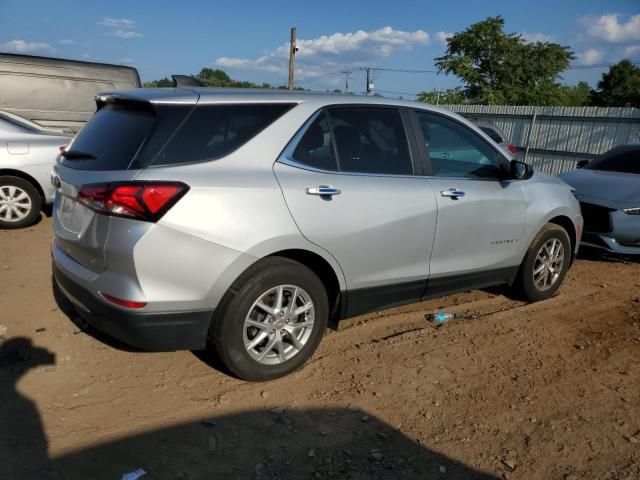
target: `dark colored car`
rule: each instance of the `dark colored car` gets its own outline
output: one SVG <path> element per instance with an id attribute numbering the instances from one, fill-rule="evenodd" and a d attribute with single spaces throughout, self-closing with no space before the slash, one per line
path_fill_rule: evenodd
<path id="1" fill-rule="evenodd" d="M 584 233 L 582 239 L 582 245 L 625 254 L 640 254 L 640 144 L 631 144 L 616 147 L 590 161 L 585 160 L 578 162 L 578 169 L 561 175 L 562 179 L 574 188 L 581 205 L 584 222 Z"/>

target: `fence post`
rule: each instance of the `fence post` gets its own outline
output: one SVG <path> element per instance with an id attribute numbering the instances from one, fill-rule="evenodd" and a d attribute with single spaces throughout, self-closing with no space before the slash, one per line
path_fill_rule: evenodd
<path id="1" fill-rule="evenodd" d="M 537 114 L 537 109 L 534 109 L 534 110 L 530 126 L 527 137 L 526 144 L 525 153 L 523 161 L 526 163 L 527 161 L 530 145 L 530 142 L 533 129 L 535 125 Z"/>

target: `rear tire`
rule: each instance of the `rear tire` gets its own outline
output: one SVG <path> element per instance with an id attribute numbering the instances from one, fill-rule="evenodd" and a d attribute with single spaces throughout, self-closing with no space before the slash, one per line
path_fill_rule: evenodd
<path id="1" fill-rule="evenodd" d="M 13 229 L 25 227 L 34 223 L 40 214 L 42 203 L 41 197 L 37 189 L 28 181 L 18 177 L 10 176 L 0 176 L 0 229 Z"/>
<path id="2" fill-rule="evenodd" d="M 323 283 L 310 269 L 295 261 L 280 257 L 268 257 L 252 266 L 236 280 L 223 299 L 215 315 L 209 337 L 209 345 L 228 369 L 239 378 L 251 381 L 263 381 L 278 378 L 294 371 L 304 364 L 317 348 L 325 332 L 328 319 L 328 297 Z"/>
<path id="3" fill-rule="evenodd" d="M 528 301 L 534 302 L 547 299 L 554 295 L 560 286 L 569 267 L 572 254 L 570 238 L 565 229 L 557 224 L 547 223 L 543 227 L 530 244 L 521 266 L 514 286 L 519 290 Z"/>

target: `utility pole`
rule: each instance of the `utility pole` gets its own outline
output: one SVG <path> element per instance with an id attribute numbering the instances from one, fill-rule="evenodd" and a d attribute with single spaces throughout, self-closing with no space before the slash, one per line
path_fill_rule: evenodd
<path id="1" fill-rule="evenodd" d="M 370 67 L 361 67 L 360 70 L 362 70 L 366 71 L 366 76 L 365 95 L 369 95 L 373 90 L 374 89 L 374 85 L 372 81 L 372 78 L 371 71 L 376 69 Z"/>
<path id="2" fill-rule="evenodd" d="M 365 95 L 369 95 L 370 91 L 370 70 L 371 70 L 368 66 L 366 69 L 366 84 Z"/>
<path id="3" fill-rule="evenodd" d="M 340 73 L 344 73 L 346 75 L 345 82 L 345 94 L 348 94 L 349 92 L 349 80 L 351 72 L 351 70 L 346 69 L 348 70 L 344 70 Z"/>
<path id="4" fill-rule="evenodd" d="M 290 48 L 289 65 L 288 88 L 289 90 L 293 90 L 294 86 L 294 75 L 295 59 L 295 55 L 297 50 L 296 39 L 296 27 L 292 27 L 290 34 Z"/>

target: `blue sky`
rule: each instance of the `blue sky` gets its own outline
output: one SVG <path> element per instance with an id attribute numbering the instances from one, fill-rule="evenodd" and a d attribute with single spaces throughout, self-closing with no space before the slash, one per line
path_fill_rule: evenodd
<path id="1" fill-rule="evenodd" d="M 520 32 L 527 38 L 553 41 L 570 46 L 578 56 L 574 63 L 583 66 L 615 62 L 625 57 L 640 61 L 640 4 L 637 0 L 581 1 L 566 0 L 504 1 L 386 1 L 372 0 L 357 2 L 327 0 L 320 2 L 290 1 L 157 1 L 152 2 L 111 0 L 107 2 L 60 0 L 0 0 L 0 50 L 133 65 L 138 69 L 144 82 L 174 73 L 195 74 L 204 66 L 223 68 L 234 78 L 277 84 L 286 83 L 287 47 L 290 26 L 297 26 L 300 49 L 297 58 L 297 83 L 303 87 L 319 90 L 344 86 L 345 74 L 334 73 L 349 67 L 370 66 L 433 70 L 433 58 L 444 53 L 443 38 L 489 16 L 501 14 L 505 19 L 507 32 Z M 375 83 L 376 90 L 412 93 L 427 89 L 452 87 L 458 83 L 455 78 L 442 75 L 376 72 Z M 585 79 L 594 87 L 605 68 L 572 69 L 564 74 L 564 82 L 571 85 Z M 360 92 L 364 87 L 363 73 L 357 70 L 351 76 L 352 89 Z"/>

